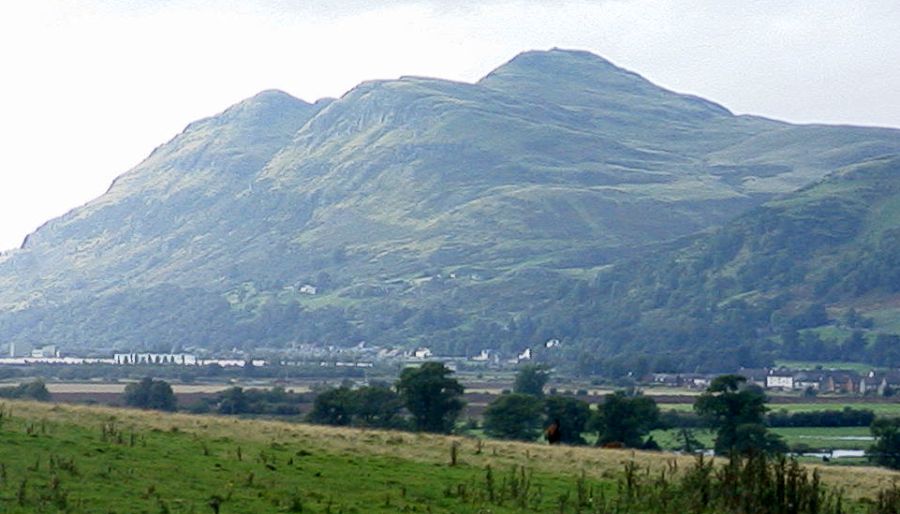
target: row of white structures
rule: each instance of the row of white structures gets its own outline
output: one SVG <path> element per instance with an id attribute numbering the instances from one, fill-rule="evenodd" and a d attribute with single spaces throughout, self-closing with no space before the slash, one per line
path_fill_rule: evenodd
<path id="1" fill-rule="evenodd" d="M 225 367 L 244 367 L 247 361 L 241 359 L 198 359 L 194 354 L 167 354 L 145 353 L 125 353 L 121 354 L 114 354 L 113 358 L 52 357 L 22 357 L 0 358 L 0 365 L 51 364 L 75 365 L 80 364 L 145 365 L 170 365 L 199 366 L 216 364 Z M 252 366 L 264 366 L 267 362 L 263 360 L 252 360 Z"/>

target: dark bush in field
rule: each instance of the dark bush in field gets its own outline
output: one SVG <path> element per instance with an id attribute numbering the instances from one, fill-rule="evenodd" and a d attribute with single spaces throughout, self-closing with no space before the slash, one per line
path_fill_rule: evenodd
<path id="1" fill-rule="evenodd" d="M 846 407 L 842 410 L 829 410 L 791 413 L 783 410 L 769 413 L 767 417 L 767 424 L 772 427 L 867 427 L 871 425 L 875 418 L 874 412 L 867 409 L 855 409 L 851 407 Z"/>
<path id="2" fill-rule="evenodd" d="M 45 383 L 41 380 L 37 380 L 30 383 L 24 383 L 14 387 L 10 387 L 0 388 L 0 398 L 23 399 L 30 399 L 40 401 L 51 401 L 51 395 L 47 389 Z"/>

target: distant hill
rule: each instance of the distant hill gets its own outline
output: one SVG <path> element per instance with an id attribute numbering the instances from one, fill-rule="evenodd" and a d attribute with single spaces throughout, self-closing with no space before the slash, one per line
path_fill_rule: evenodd
<path id="1" fill-rule="evenodd" d="M 900 156 L 869 160 L 842 169 L 813 184 L 757 207 L 710 233 L 685 239 L 665 252 L 618 264 L 599 274 L 590 286 L 568 296 L 559 304 L 577 308 L 573 312 L 548 311 L 547 317 L 568 315 L 584 322 L 566 335 L 581 342 L 582 364 L 612 374 L 652 370 L 725 370 L 770 364 L 774 358 L 822 361 L 863 361 L 882 366 L 900 367 L 900 241 Z"/>
<path id="2" fill-rule="evenodd" d="M 751 116 L 736 116 L 714 102 L 665 90 L 591 53 L 553 49 L 523 53 L 474 84 L 415 77 L 362 83 L 339 99 L 307 103 L 276 91 L 263 92 L 214 117 L 196 122 L 115 181 L 105 195 L 46 224 L 28 237 L 22 248 L 0 257 L 0 341 L 21 341 L 75 348 L 280 348 L 296 342 L 346 346 L 361 341 L 402 346 L 422 344 L 463 356 L 489 347 L 515 352 L 554 337 L 573 337 L 570 348 L 597 349 L 596 337 L 576 328 L 601 319 L 582 303 L 599 272 L 616 262 L 659 253 L 661 246 L 722 224 L 757 205 L 815 181 L 840 168 L 888 154 L 900 154 L 900 130 L 788 124 Z M 563 316 L 542 316 L 564 306 Z M 573 319 L 572 312 L 585 312 L 592 317 Z"/>

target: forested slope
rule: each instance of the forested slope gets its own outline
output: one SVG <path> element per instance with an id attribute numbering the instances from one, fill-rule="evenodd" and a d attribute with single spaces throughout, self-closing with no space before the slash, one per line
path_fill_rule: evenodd
<path id="1" fill-rule="evenodd" d="M 772 363 L 773 358 L 864 361 L 883 366 L 900 366 L 900 344 L 896 323 L 900 313 L 900 156 L 876 159 L 841 169 L 821 181 L 749 211 L 719 229 L 686 239 L 657 255 L 620 264 L 598 274 L 592 284 L 567 295 L 561 305 L 580 305 L 570 316 L 581 321 L 571 338 L 588 342 L 582 348 L 596 367 L 611 366 L 615 374 L 630 370 L 726 370 Z M 552 312 L 551 317 L 568 315 L 563 312 Z"/>

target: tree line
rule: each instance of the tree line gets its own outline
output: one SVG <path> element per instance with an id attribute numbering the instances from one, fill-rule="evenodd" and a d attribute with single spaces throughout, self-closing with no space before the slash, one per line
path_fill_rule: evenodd
<path id="1" fill-rule="evenodd" d="M 532 383 L 532 379 L 520 381 L 520 377 L 542 377 L 545 382 L 548 373 L 535 366 L 528 366 L 519 371 L 514 392 L 503 395 L 489 405 L 484 415 L 485 433 L 493 437 L 531 441 L 538 437 L 542 408 L 544 422 L 556 424 L 563 435 L 563 442 L 571 444 L 585 444 L 584 432 L 596 432 L 596 445 L 658 450 L 659 446 L 649 434 L 654 429 L 670 427 L 653 399 L 636 391 L 621 390 L 608 394 L 596 409 L 591 409 L 587 402 L 569 397 L 543 396 L 543 388 L 522 388 L 521 383 Z M 754 450 L 769 452 L 785 451 L 786 447 L 782 441 L 768 430 L 765 422 L 766 398 L 761 389 L 747 384 L 744 377 L 736 375 L 725 375 L 716 378 L 694 404 L 695 419 L 699 420 L 698 426 L 716 431 L 716 453 L 743 452 Z M 683 449 L 690 451 L 701 448 L 688 426 L 681 426 L 678 435 Z"/>
<path id="2" fill-rule="evenodd" d="M 420 367 L 404 369 L 393 388 L 385 384 L 376 384 L 354 389 L 344 386 L 319 393 L 307 418 L 310 422 L 344 426 L 357 426 L 411 430 L 438 433 L 451 433 L 465 404 L 462 398 L 465 388 L 451 376 L 453 372 L 440 362 L 426 362 Z M 404 408 L 409 415 L 403 416 Z"/>
<path id="3" fill-rule="evenodd" d="M 717 376 L 693 404 L 693 414 L 662 414 L 653 398 L 634 390 L 620 390 L 606 395 L 595 410 L 585 401 L 569 396 L 545 395 L 544 390 L 550 375 L 547 369 L 539 365 L 526 365 L 517 372 L 513 390 L 501 395 L 488 405 L 483 416 L 483 434 L 495 438 L 537 442 L 545 428 L 552 426 L 559 432 L 549 442 L 576 445 L 588 444 L 586 433 L 596 433 L 594 445 L 653 450 L 660 449 L 649 433 L 658 428 L 677 428 L 678 449 L 689 452 L 703 448 L 692 432 L 696 427 L 714 432 L 714 451 L 719 455 L 764 453 L 775 455 L 787 452 L 787 446 L 779 436 L 768 429 L 772 426 L 869 426 L 875 441 L 867 453 L 870 462 L 900 470 L 900 419 L 876 418 L 872 411 L 849 408 L 811 413 L 768 413 L 767 398 L 763 390 L 740 375 Z M 448 434 L 457 430 L 459 418 L 464 406 L 464 387 L 452 376 L 453 372 L 440 362 L 427 362 L 419 367 L 405 368 L 395 384 L 373 384 L 356 388 L 345 385 L 320 392 L 305 420 L 314 423 L 341 426 L 383 428 Z M 214 411 L 220 414 L 266 413 L 296 415 L 298 395 L 279 388 L 268 390 L 244 390 L 236 386 L 217 395 Z M 174 411 L 177 405 L 169 383 L 148 378 L 126 386 L 125 403 L 136 407 Z M 42 384 L 35 386 L 21 385 L 18 390 L 37 390 Z"/>

